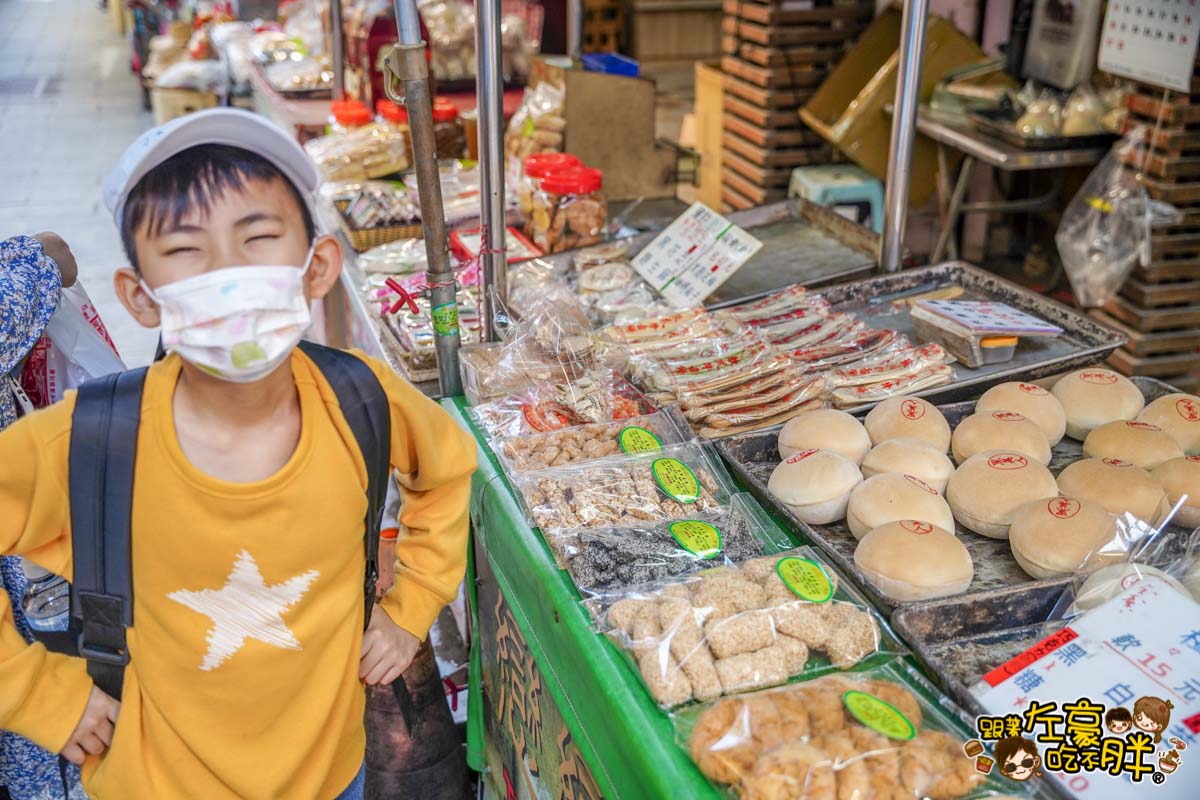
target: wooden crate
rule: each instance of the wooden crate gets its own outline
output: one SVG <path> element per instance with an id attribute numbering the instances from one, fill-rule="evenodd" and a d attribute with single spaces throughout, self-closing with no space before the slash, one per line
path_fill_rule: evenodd
<path id="1" fill-rule="evenodd" d="M 1128 340 L 1124 347 L 1129 353 L 1138 356 L 1149 356 L 1184 353 L 1193 353 L 1200 350 L 1200 328 L 1152 333 L 1143 332 L 1114 318 L 1103 310 L 1093 310 L 1088 314 L 1101 323 L 1126 335 Z"/>
<path id="2" fill-rule="evenodd" d="M 832 157 L 832 149 L 825 143 L 787 148 L 771 148 L 755 145 L 727 130 L 721 139 L 726 153 L 732 152 L 761 167 L 785 167 L 790 168 L 815 164 L 828 163 Z"/>
<path id="3" fill-rule="evenodd" d="M 760 205 L 786 199 L 786 189 L 765 187 L 757 185 L 753 180 L 749 179 L 730 169 L 728 163 L 723 163 L 722 169 L 723 185 L 724 189 L 730 189 L 738 195 L 748 200 L 753 204 Z"/>
<path id="4" fill-rule="evenodd" d="M 798 116 L 797 109 L 814 94 L 816 88 L 772 89 L 760 87 L 729 74 L 724 74 L 724 92 L 726 97 L 735 98 L 765 111 L 782 110 L 791 115 Z"/>
<path id="5" fill-rule="evenodd" d="M 220 104 L 218 94 L 188 89 L 168 88 L 156 88 L 150 88 L 150 99 L 156 125 L 160 125 L 193 112 L 216 107 Z"/>
<path id="6" fill-rule="evenodd" d="M 1121 288 L 1121 294 L 1137 305 L 1143 308 L 1153 308 L 1200 304 L 1200 281 L 1177 281 L 1153 283 L 1146 283 L 1131 277 Z"/>
<path id="7" fill-rule="evenodd" d="M 734 56 L 727 55 L 722 58 L 722 70 L 736 78 L 758 87 L 769 89 L 792 89 L 799 88 L 814 89 L 819 86 L 828 74 L 828 70 L 820 66 L 809 64 L 799 64 L 775 68 L 763 67 Z"/>
<path id="8" fill-rule="evenodd" d="M 584 0 L 581 47 L 584 53 L 624 52 L 628 46 L 626 7 L 622 0 Z"/>
<path id="9" fill-rule="evenodd" d="M 766 26 L 814 26 L 821 23 L 836 24 L 846 24 L 858 21 L 868 24 L 875 14 L 875 0 L 859 0 L 859 2 L 835 4 L 831 2 L 819 0 L 813 3 L 814 7 L 806 9 L 785 8 L 783 3 L 748 0 L 724 0 L 723 8 L 726 15 Z"/>

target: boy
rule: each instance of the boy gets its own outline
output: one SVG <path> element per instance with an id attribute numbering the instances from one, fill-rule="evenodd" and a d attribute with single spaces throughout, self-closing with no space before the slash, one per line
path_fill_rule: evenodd
<path id="1" fill-rule="evenodd" d="M 135 608 L 121 704 L 92 685 L 82 661 L 23 644 L 6 619 L 0 631 L 0 724 L 82 764 L 85 786 L 94 798 L 361 798 L 365 683 L 390 683 L 407 667 L 441 606 L 453 598 L 464 571 L 470 474 L 476 468 L 474 443 L 441 409 L 377 362 L 367 361 L 388 396 L 391 415 L 391 465 L 398 473 L 404 502 L 395 583 L 363 631 L 365 465 L 329 384 L 297 344 L 310 323 L 309 306 L 337 283 L 343 257 L 336 239 L 314 235 L 311 201 L 319 178 L 301 149 L 273 124 L 246 112 L 220 108 L 182 118 L 145 134 L 129 148 L 103 188 L 132 265 L 114 278 L 119 299 L 141 325 L 160 328 L 169 357 L 151 367 L 144 384 L 134 480 L 131 565 Z M 0 554 L 19 554 L 70 580 L 72 563 L 67 485 L 72 398 L 22 420 L 0 436 Z"/>

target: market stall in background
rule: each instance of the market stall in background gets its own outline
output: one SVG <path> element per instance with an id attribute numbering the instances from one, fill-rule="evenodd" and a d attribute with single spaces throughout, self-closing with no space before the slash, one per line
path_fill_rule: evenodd
<path id="1" fill-rule="evenodd" d="M 486 797 L 805 798 L 1192 797 L 1200 759 L 1200 419 L 1200 219 L 1198 14 L 1171 0 L 1126 4 L 911 2 L 904 8 L 854 0 L 793 3 L 405 2 L 298 0 L 254 16 L 205 3 L 160 19 L 140 71 L 159 120 L 226 102 L 255 109 L 295 133 L 324 176 L 320 222 L 346 245 L 343 285 L 324 305 L 326 338 L 379 357 L 445 405 L 480 441 L 472 502 L 473 562 L 451 645 L 437 642 L 452 704 L 465 724 L 466 759 Z M 374 774 L 387 748 L 368 756 L 368 796 L 390 797 Z"/>

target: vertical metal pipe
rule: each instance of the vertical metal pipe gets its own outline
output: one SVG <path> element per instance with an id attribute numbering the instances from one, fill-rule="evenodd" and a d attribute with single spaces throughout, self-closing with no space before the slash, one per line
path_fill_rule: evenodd
<path id="1" fill-rule="evenodd" d="M 428 77 L 404 80 L 404 101 L 408 111 L 427 259 L 426 281 L 430 287 L 430 300 L 434 317 L 435 341 L 440 387 L 444 395 L 451 396 L 463 393 L 458 366 L 458 351 L 461 345 L 458 323 L 456 283 L 449 256 L 439 171 L 432 117 L 432 97 Z M 421 38 L 415 0 L 394 0 L 400 50 L 420 50 L 419 59 L 424 59 L 424 43 Z M 404 59 L 403 53 L 397 52 L 390 57 Z"/>
<path id="2" fill-rule="evenodd" d="M 582 40 L 584 9 L 584 0 L 567 0 L 567 18 L 566 22 L 567 34 L 567 54 L 573 59 L 579 59 L 582 52 Z"/>
<path id="3" fill-rule="evenodd" d="M 488 341 L 498 341 L 500 332 L 496 326 L 498 306 L 505 302 L 507 295 L 507 267 L 504 187 L 505 157 L 503 142 L 503 89 L 500 15 L 500 0 L 478 0 L 476 31 L 478 136 L 482 210 L 481 231 L 481 308 Z"/>
<path id="4" fill-rule="evenodd" d="M 333 92 L 335 100 L 345 100 L 345 72 L 344 39 L 342 4 L 341 0 L 330 0 L 330 36 L 331 40 L 330 55 L 334 79 Z"/>
<path id="5" fill-rule="evenodd" d="M 906 0 L 903 9 L 897 83 L 890 141 L 884 213 L 884 226 L 881 244 L 880 266 L 885 273 L 899 270 L 906 224 L 920 89 L 920 80 L 929 0 Z"/>

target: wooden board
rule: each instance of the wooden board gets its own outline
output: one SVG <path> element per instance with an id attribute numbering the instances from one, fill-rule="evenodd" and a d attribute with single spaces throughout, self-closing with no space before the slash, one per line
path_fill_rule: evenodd
<path id="1" fill-rule="evenodd" d="M 771 89 L 796 88 L 815 88 L 822 83 L 827 74 L 826 70 L 807 65 L 779 68 L 771 68 L 761 67 L 733 56 L 722 57 L 722 68 L 724 72 L 756 86 Z"/>
<path id="2" fill-rule="evenodd" d="M 804 65 L 812 65 L 830 72 L 845 53 L 845 47 L 769 47 L 737 39 L 731 36 L 725 36 L 722 40 L 723 50 L 725 54 L 739 57 L 748 62 L 763 67 L 786 67 Z"/>
<path id="3" fill-rule="evenodd" d="M 728 131 L 721 137 L 725 153 L 732 152 L 761 167 L 790 167 L 827 163 L 832 160 L 832 150 L 826 145 L 800 148 L 774 149 L 761 147 L 749 142 Z"/>
<path id="4" fill-rule="evenodd" d="M 1114 318 L 1102 310 L 1092 310 L 1088 314 L 1099 322 L 1126 335 L 1129 341 L 1123 347 L 1135 356 L 1146 356 L 1195 352 L 1200 346 L 1200 329 L 1154 333 L 1146 333 L 1135 329 Z"/>
<path id="5" fill-rule="evenodd" d="M 1188 329 L 1200 327 L 1200 305 L 1161 309 L 1143 309 L 1131 303 L 1126 298 L 1118 297 L 1105 304 L 1104 308 L 1111 316 L 1143 332 L 1152 332 L 1176 329 Z"/>
<path id="6" fill-rule="evenodd" d="M 1154 120 L 1161 118 L 1162 123 L 1168 125 L 1195 123 L 1200 122 L 1200 104 L 1194 104 L 1186 100 L 1169 99 L 1165 104 L 1162 99 L 1162 90 L 1155 90 L 1154 96 L 1137 92 L 1129 94 L 1126 99 L 1127 106 L 1132 112 Z M 1138 87 L 1143 91 L 1147 87 Z"/>
<path id="7" fill-rule="evenodd" d="M 809 146 L 822 144 L 824 140 L 815 132 L 799 123 L 793 128 L 761 128 L 734 115 L 727 114 L 724 118 L 724 128 L 727 133 L 733 133 L 760 147 L 772 149 Z"/>
<path id="8" fill-rule="evenodd" d="M 751 208 L 756 205 L 754 201 L 744 197 L 728 186 L 722 186 L 721 199 L 724 211 L 739 210 L 743 210 Z"/>
<path id="9" fill-rule="evenodd" d="M 1137 127 L 1145 126 L 1147 139 L 1153 148 L 1168 154 L 1179 154 L 1200 151 L 1200 126 L 1159 127 L 1156 132 L 1155 127 L 1156 120 L 1131 113 L 1125 119 L 1122 133 L 1127 134 Z"/>
<path id="10" fill-rule="evenodd" d="M 791 178 L 792 168 L 774 168 L 764 167 L 754 164 L 731 150 L 725 149 L 722 154 L 722 167 L 735 172 L 758 186 L 766 188 L 778 188 L 786 191 Z"/>
<path id="11" fill-rule="evenodd" d="M 1200 281 L 1144 283 L 1135 279 L 1128 279 L 1121 289 L 1121 294 L 1143 308 L 1170 307 L 1200 303 Z"/>
<path id="12" fill-rule="evenodd" d="M 1188 374 L 1196 365 L 1198 356 L 1194 353 L 1140 357 L 1132 354 L 1122 348 L 1118 348 L 1106 361 L 1117 370 L 1126 375 L 1164 378 L 1170 376 Z"/>
<path id="13" fill-rule="evenodd" d="M 780 89 L 769 89 L 760 87 L 729 74 L 724 74 L 724 91 L 726 96 L 734 96 L 761 109 L 784 110 L 790 114 L 797 115 L 797 109 L 809 100 L 816 92 L 816 88 Z"/>
<path id="14" fill-rule="evenodd" d="M 733 115 L 759 128 L 780 129 L 798 129 L 802 127 L 807 130 L 795 109 L 766 109 L 726 92 L 723 98 L 723 105 L 726 116 Z"/>
<path id="15" fill-rule="evenodd" d="M 843 44 L 855 41 L 865 28 L 870 19 L 832 27 L 827 25 L 783 26 L 765 26 L 726 16 L 722 25 L 722 31 L 731 39 L 748 41 L 759 45 L 777 47 L 807 44 L 834 43 Z"/>
<path id="16" fill-rule="evenodd" d="M 1200 280 L 1200 257 L 1188 258 L 1155 259 L 1149 266 L 1144 267 L 1139 264 L 1134 271 L 1133 276 L 1142 282 L 1152 284 L 1178 280 Z"/>
<path id="17" fill-rule="evenodd" d="M 1152 149 L 1131 147 L 1121 152 L 1120 157 L 1123 163 L 1163 179 L 1193 179 L 1200 178 L 1200 155 L 1166 154 Z"/>
<path id="18" fill-rule="evenodd" d="M 1179 182 L 1147 176 L 1142 176 L 1141 181 L 1151 196 L 1155 199 L 1171 203 L 1200 203 L 1200 181 Z"/>
<path id="19" fill-rule="evenodd" d="M 767 188 L 759 186 L 750 180 L 729 169 L 728 164 L 723 163 L 722 168 L 723 186 L 731 189 L 743 197 L 758 205 L 785 199 L 787 190 L 776 188 Z"/>
<path id="20" fill-rule="evenodd" d="M 863 19 L 869 22 L 875 13 L 875 3 L 871 0 L 862 0 L 854 4 L 826 5 L 822 7 L 787 9 L 785 3 L 757 0 L 724 0 L 723 8 L 726 15 L 752 21 L 764 25 L 784 26 L 791 25 L 805 25 L 820 22 L 830 22 L 840 20 L 856 20 Z"/>

